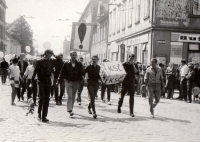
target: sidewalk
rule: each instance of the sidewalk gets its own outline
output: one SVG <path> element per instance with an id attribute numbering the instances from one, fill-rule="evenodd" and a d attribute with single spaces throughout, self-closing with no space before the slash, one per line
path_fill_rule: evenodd
<path id="1" fill-rule="evenodd" d="M 16 97 L 16 106 L 11 106 L 10 104 L 11 96 L 10 98 L 11 87 L 7 85 L 0 85 L 0 127 L 0 142 L 6 141 L 21 142 L 61 142 L 72 142 L 76 141 L 85 142 L 83 141 L 92 142 L 100 141 L 107 142 L 144 142 L 148 141 L 157 142 L 199 142 L 200 138 L 199 134 L 200 130 L 199 124 L 200 110 L 200 105 L 196 103 L 189 104 L 182 101 L 162 99 L 155 109 L 155 117 L 154 119 L 150 117 L 148 100 L 140 97 L 135 97 L 135 118 L 129 117 L 129 104 L 128 106 L 129 97 L 125 95 L 125 98 L 121 114 L 117 114 L 117 108 L 118 94 L 111 93 L 111 101 L 112 105 L 110 106 L 105 103 L 101 103 L 100 98 L 100 92 L 98 92 L 98 98 L 96 102 L 97 119 L 93 119 L 91 115 L 87 113 L 87 107 L 88 103 L 87 96 L 87 91 L 85 87 L 82 96 L 82 104 L 80 107 L 76 102 L 74 106 L 74 117 L 69 117 L 66 108 L 66 98 L 64 98 L 62 106 L 56 106 L 54 100 L 51 98 L 49 109 L 48 118 L 51 122 L 47 123 L 42 123 L 37 120 L 37 106 L 33 115 L 29 114 L 28 116 L 24 116 L 28 110 L 28 104 L 24 102 L 18 102 Z"/>

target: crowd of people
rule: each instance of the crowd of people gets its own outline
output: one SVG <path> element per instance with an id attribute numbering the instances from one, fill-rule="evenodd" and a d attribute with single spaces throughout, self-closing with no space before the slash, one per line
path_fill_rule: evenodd
<path id="1" fill-rule="evenodd" d="M 32 58 L 27 61 L 23 52 L 19 57 L 12 58 L 10 65 L 3 59 L 0 65 L 1 67 L 1 73 L 2 85 L 4 85 L 8 74 L 12 90 L 11 97 L 11 104 L 15 106 L 15 97 L 16 95 L 19 101 L 24 101 L 24 93 L 27 92 L 27 100 L 32 99 L 35 106 L 38 106 L 38 119 L 44 122 L 48 122 L 47 116 L 48 112 L 50 94 L 55 96 L 55 101 L 56 105 L 62 105 L 63 96 L 67 91 L 67 111 L 71 117 L 74 115 L 74 104 L 76 100 L 79 105 L 81 105 L 81 95 L 84 86 L 87 86 L 89 103 L 87 109 L 89 114 L 92 114 L 93 118 L 97 118 L 97 115 L 95 107 L 95 100 L 100 85 L 101 87 L 101 102 L 105 104 L 105 92 L 107 88 L 107 101 L 108 105 L 111 105 L 111 91 L 112 85 L 107 85 L 101 80 L 100 73 L 100 66 L 98 63 L 99 57 L 94 55 L 86 66 L 82 57 L 77 60 L 77 52 L 71 52 L 70 55 L 71 59 L 65 63 L 62 53 L 55 56 L 52 50 L 48 49 L 40 59 L 34 59 Z M 129 109 L 131 117 L 135 117 L 134 112 L 134 95 L 140 95 L 149 99 L 150 111 L 150 116 L 154 118 L 154 109 L 159 102 L 161 97 L 165 98 L 165 94 L 167 94 L 167 99 L 174 99 L 174 91 L 175 89 L 179 90 L 179 97 L 175 99 L 184 100 L 190 104 L 192 101 L 192 91 L 194 87 L 200 87 L 200 67 L 198 63 L 190 63 L 186 64 L 186 60 L 182 60 L 180 65 L 177 68 L 173 63 L 169 63 L 169 66 L 165 66 L 164 64 L 160 63 L 154 58 L 151 59 L 151 64 L 148 66 L 135 61 L 135 55 L 130 53 L 128 60 L 122 64 L 126 73 L 125 79 L 119 83 L 121 87 L 118 104 L 117 112 L 121 114 L 121 109 L 125 95 L 129 96 Z M 111 62 L 107 59 L 104 59 L 103 62 Z M 198 98 L 197 94 L 194 98 Z M 37 97 L 38 99 L 38 105 L 37 102 Z"/>

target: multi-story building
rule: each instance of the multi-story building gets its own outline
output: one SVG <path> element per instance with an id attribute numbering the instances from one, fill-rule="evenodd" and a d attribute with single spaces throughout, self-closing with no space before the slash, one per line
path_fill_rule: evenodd
<path id="1" fill-rule="evenodd" d="M 108 45 L 108 57 L 112 60 L 125 61 L 127 58 L 129 53 L 134 53 L 138 61 L 146 64 L 150 64 L 150 59 L 154 57 L 165 63 L 174 62 L 175 64 L 179 64 L 181 59 L 185 58 L 188 62 L 193 61 L 199 61 L 200 59 L 200 0 L 134 0 L 111 0 L 109 8 L 109 24 Z"/>
<path id="2" fill-rule="evenodd" d="M 97 18 L 98 6 L 99 0 L 90 0 L 81 16 L 78 22 L 81 23 L 91 23 L 95 25 L 92 27 L 92 31 L 94 29 L 97 24 Z M 93 52 L 92 48 L 90 53 L 84 52 L 86 53 L 81 53 L 81 56 L 83 56 L 86 62 L 87 61 L 90 59 L 91 53 Z"/>
<path id="3" fill-rule="evenodd" d="M 6 8 L 7 8 L 5 0 L 0 0 L 0 51 L 4 53 L 5 53 L 6 48 L 5 41 L 5 33 L 6 21 L 5 23 L 6 15 Z"/>
<path id="4" fill-rule="evenodd" d="M 101 63 L 104 58 L 107 58 L 107 52 L 108 34 L 109 14 L 108 9 L 108 5 L 109 1 L 107 0 L 103 0 L 99 2 L 98 5 L 97 22 L 96 20 L 97 24 L 94 26 L 93 33 L 93 42 L 91 51 L 91 55 L 98 55 L 100 60 L 99 60 Z"/>
<path id="5" fill-rule="evenodd" d="M 8 54 L 14 55 L 12 54 L 14 54 L 19 56 L 21 52 L 21 45 L 17 42 L 19 41 L 17 41 L 7 32 L 6 31 L 5 40 L 6 50 L 4 51 L 5 55 Z"/>

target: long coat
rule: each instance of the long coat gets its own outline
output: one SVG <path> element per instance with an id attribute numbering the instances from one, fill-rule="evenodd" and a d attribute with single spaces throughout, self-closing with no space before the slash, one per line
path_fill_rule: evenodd
<path id="1" fill-rule="evenodd" d="M 172 69 L 169 67 L 168 67 L 165 74 L 166 74 L 166 87 L 165 85 L 166 89 L 175 89 L 176 87 L 176 70 L 174 68 Z"/>

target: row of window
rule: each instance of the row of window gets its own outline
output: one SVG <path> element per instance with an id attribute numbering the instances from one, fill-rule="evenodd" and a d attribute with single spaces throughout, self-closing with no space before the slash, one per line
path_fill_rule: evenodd
<path id="1" fill-rule="evenodd" d="M 131 25 L 132 27 L 132 22 L 136 23 L 137 24 L 140 20 L 141 14 L 139 13 L 143 12 L 144 14 L 143 16 L 144 18 L 149 17 L 150 9 L 150 0 L 126 0 L 121 4 L 116 7 L 111 13 L 110 11 L 110 21 L 109 19 L 110 25 L 110 32 L 109 30 L 110 35 L 113 34 L 115 34 L 115 32 L 119 32 L 121 30 L 125 30 L 126 26 L 130 27 Z M 142 11 L 141 9 L 142 6 Z"/>
<path id="2" fill-rule="evenodd" d="M 93 33 L 94 33 L 93 36 L 93 42 L 95 43 L 106 39 L 107 37 L 107 30 L 108 24 L 106 21 L 105 23 L 100 25 L 101 26 L 97 26 Z"/>

